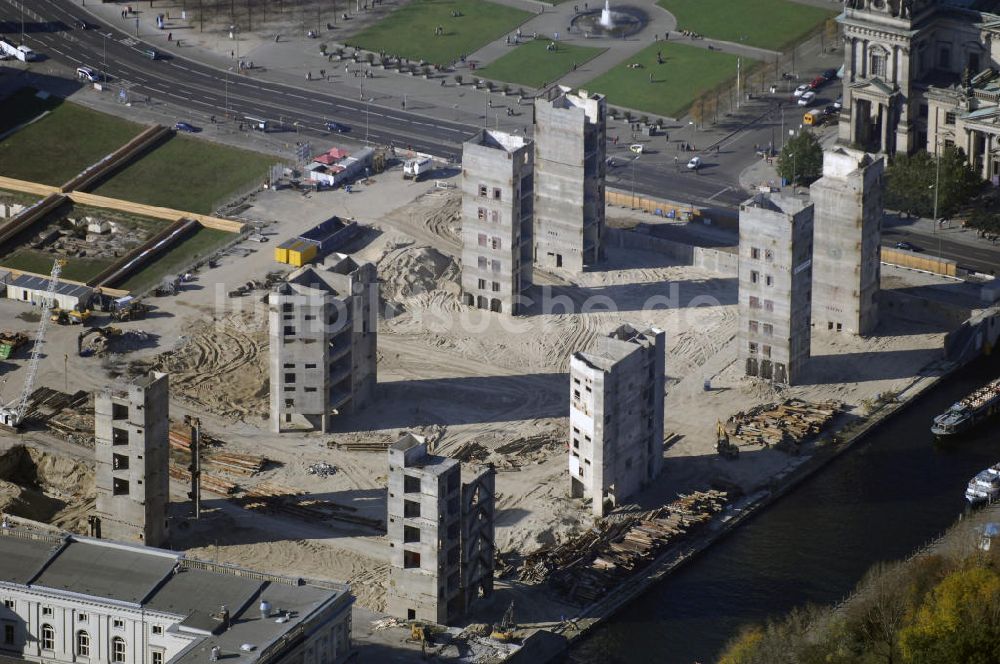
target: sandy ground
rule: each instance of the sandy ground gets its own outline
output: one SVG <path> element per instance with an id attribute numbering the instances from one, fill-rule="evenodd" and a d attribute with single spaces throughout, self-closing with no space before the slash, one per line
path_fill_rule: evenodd
<path id="1" fill-rule="evenodd" d="M 606 261 L 572 282 L 539 277 L 530 295 L 535 302 L 529 315 L 515 318 L 467 308 L 459 300 L 458 193 L 404 180 L 394 170 L 349 194 L 340 191 L 306 195 L 287 191 L 261 193 L 244 216 L 263 221 L 271 244 L 243 243 L 174 297 L 151 299 L 158 309 L 150 319 L 121 325 L 156 335 L 156 348 L 139 348 L 126 357 L 171 371 L 173 419 L 197 413 L 209 433 L 225 440 L 232 449 L 262 454 L 281 463 L 254 479 L 291 487 L 356 508 L 359 515 L 385 519 L 386 455 L 328 448 L 328 441 L 392 441 L 406 430 L 428 433 L 445 455 L 475 442 L 481 459 L 499 464 L 497 544 L 502 551 L 527 551 L 590 523 L 581 502 L 569 499 L 564 455 L 568 410 L 568 357 L 623 322 L 661 327 L 668 336 L 666 429 L 673 436 L 665 470 L 655 487 L 636 498 L 643 505 L 661 504 L 680 491 L 704 487 L 717 478 L 735 482 L 748 491 L 764 485 L 799 461 L 775 450 L 745 449 L 737 461 L 724 461 L 715 454 L 715 423 L 739 410 L 792 395 L 811 400 L 840 399 L 857 413 L 862 401 L 885 391 L 903 391 L 922 375 L 934 371 L 944 332 L 933 326 L 886 320 L 878 336 L 868 339 L 814 336 L 814 358 L 804 385 L 780 391 L 741 376 L 735 362 L 736 280 L 672 262 L 653 252 L 611 250 Z M 279 268 L 272 260 L 273 245 L 332 215 L 352 216 L 369 229 L 349 250 L 377 264 L 385 302 L 379 329 L 379 383 L 375 404 L 338 422 L 334 434 L 271 434 L 267 429 L 267 338 L 263 290 L 244 298 L 228 299 L 227 290 Z M 360 604 L 377 612 L 384 607 L 388 549 L 383 535 L 359 527 L 250 514 L 227 501 L 213 499 L 201 522 L 176 525 L 174 545 L 201 557 L 302 576 L 352 581 Z M 37 383 L 60 389 L 94 389 L 110 381 L 99 359 L 73 357 L 77 329 L 53 326 Z M 486 618 L 505 609 L 509 597 L 519 597 L 519 621 L 556 620 L 567 608 L 519 588 L 504 588 L 486 609 Z M 15 319 L 23 304 L 0 300 L 3 326 L 30 331 L 34 325 Z M 25 372 L 23 355 L 12 364 L 2 400 L 13 399 Z M 522 458 L 504 454 L 496 448 L 529 438 L 542 441 Z M 320 460 L 337 465 L 338 472 L 327 479 L 308 474 L 308 466 Z M 884 268 L 886 277 L 908 285 L 910 272 Z"/>

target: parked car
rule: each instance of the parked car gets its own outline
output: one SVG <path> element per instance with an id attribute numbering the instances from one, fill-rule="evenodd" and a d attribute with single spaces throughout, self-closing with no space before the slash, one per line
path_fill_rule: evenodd
<path id="1" fill-rule="evenodd" d="M 818 76 L 811 81 L 809 85 L 810 89 L 815 90 L 819 89 L 823 85 L 828 81 L 822 76 Z"/>
<path id="2" fill-rule="evenodd" d="M 690 170 L 698 170 L 702 165 L 702 161 L 699 155 L 691 158 L 687 164 L 687 168 Z"/>
<path id="3" fill-rule="evenodd" d="M 810 90 L 810 84 L 802 84 L 797 87 L 793 93 L 794 97 L 799 97 L 806 92 Z"/>
<path id="4" fill-rule="evenodd" d="M 177 122 L 174 126 L 174 130 L 181 131 L 191 133 L 196 133 L 200 131 L 200 128 L 194 126 L 186 122 L 180 121 L 182 122 Z"/>
<path id="5" fill-rule="evenodd" d="M 262 234 L 258 233 L 251 233 L 248 237 L 249 240 L 260 243 L 265 243 L 269 241 L 268 237 Z"/>
<path id="6" fill-rule="evenodd" d="M 834 108 L 838 110 L 842 109 L 842 95 L 837 97 L 833 104 Z"/>
<path id="7" fill-rule="evenodd" d="M 915 252 L 919 252 L 923 250 L 921 248 L 909 242 L 906 241 L 896 242 L 895 248 L 908 251 Z"/>
<path id="8" fill-rule="evenodd" d="M 824 109 L 824 114 L 829 116 L 834 115 L 838 112 L 838 108 L 832 104 L 828 104 Z"/>
<path id="9" fill-rule="evenodd" d="M 77 68 L 76 72 L 78 78 L 92 82 L 99 82 L 101 79 L 101 74 L 93 69 L 92 67 L 82 66 Z"/>
<path id="10" fill-rule="evenodd" d="M 801 106 L 808 106 L 813 103 L 816 97 L 816 93 L 813 91 L 807 91 L 802 94 L 799 98 L 797 104 Z"/>
<path id="11" fill-rule="evenodd" d="M 822 77 L 829 81 L 837 78 L 837 69 L 827 69 L 822 72 Z"/>

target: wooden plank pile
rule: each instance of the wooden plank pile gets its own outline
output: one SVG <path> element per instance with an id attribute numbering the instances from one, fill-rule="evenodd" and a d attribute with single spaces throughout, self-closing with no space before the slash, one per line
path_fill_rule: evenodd
<path id="1" fill-rule="evenodd" d="M 384 526 L 383 520 L 364 517 L 353 513 L 358 510 L 352 506 L 342 505 L 328 500 L 313 498 L 303 498 L 287 495 L 267 495 L 249 491 L 247 495 L 238 501 L 244 508 L 250 510 L 284 514 L 312 522 L 334 520 L 369 527 L 381 531 Z"/>
<path id="2" fill-rule="evenodd" d="M 239 492 L 240 488 L 236 483 L 221 477 L 202 471 L 200 477 L 200 483 L 202 490 L 224 496 L 230 496 Z M 171 478 L 190 484 L 191 480 L 191 473 L 185 466 L 171 462 L 168 468 L 168 473 Z"/>
<path id="3" fill-rule="evenodd" d="M 346 441 L 339 441 L 331 440 L 326 444 L 329 448 L 347 451 L 360 452 L 386 452 L 393 441 L 350 440 Z"/>
<path id="4" fill-rule="evenodd" d="M 788 399 L 779 404 L 767 404 L 755 407 L 747 411 L 737 413 L 728 419 L 724 427 L 732 442 L 739 445 L 758 445 L 763 446 L 798 445 L 818 435 L 842 409 L 842 403 L 833 400 L 816 403 L 812 403 L 799 399 Z"/>
<path id="5" fill-rule="evenodd" d="M 213 452 L 202 459 L 203 464 L 218 470 L 247 477 L 255 475 L 262 471 L 268 461 L 265 457 L 258 455 L 251 455 L 232 452 Z"/>
<path id="6" fill-rule="evenodd" d="M 559 544 L 541 549 L 526 556 L 519 571 L 519 579 L 526 583 L 540 583 L 546 581 L 568 601 L 582 605 L 588 604 L 603 596 L 624 579 L 648 565 L 667 547 L 679 543 L 724 508 L 727 498 L 726 491 L 708 490 L 681 496 L 666 506 L 650 511 L 628 513 L 613 520 L 603 518 L 591 529 Z"/>

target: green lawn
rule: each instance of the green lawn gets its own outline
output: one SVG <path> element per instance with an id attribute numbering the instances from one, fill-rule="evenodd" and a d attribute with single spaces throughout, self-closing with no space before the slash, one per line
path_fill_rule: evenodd
<path id="1" fill-rule="evenodd" d="M 53 109 L 62 103 L 62 99 L 51 95 L 43 100 L 37 96 L 38 91 L 33 88 L 21 88 L 0 102 L 5 111 L 0 116 L 0 134 L 5 132 L 39 115 L 45 111 Z"/>
<path id="2" fill-rule="evenodd" d="M 135 292 L 142 292 L 159 284 L 164 277 L 176 275 L 198 260 L 211 254 L 219 248 L 236 237 L 233 233 L 203 227 L 147 267 L 115 287 Z"/>
<path id="3" fill-rule="evenodd" d="M 183 136 L 175 136 L 109 179 L 95 190 L 95 194 L 186 211 L 208 214 L 226 197 L 253 183 L 262 181 L 267 177 L 270 166 L 279 161 L 276 157 L 221 145 Z"/>
<path id="4" fill-rule="evenodd" d="M 46 275 L 51 272 L 56 255 L 46 252 L 29 249 L 20 249 L 0 260 L 2 267 L 17 269 Z M 66 279 L 81 282 L 85 282 L 94 277 L 113 263 L 112 259 L 64 258 L 67 262 L 62 269 L 61 276 Z"/>
<path id="5" fill-rule="evenodd" d="M 122 146 L 142 131 L 143 126 L 63 101 L 44 118 L 9 136 L 0 143 L 0 175 L 52 185 L 61 185 L 100 159 Z M 0 104 L 4 111 L 0 116 L 6 115 L 7 101 Z"/>
<path id="6" fill-rule="evenodd" d="M 469 55 L 484 45 L 509 33 L 531 16 L 529 12 L 482 0 L 413 0 L 382 20 L 353 37 L 349 42 L 366 50 L 397 55 L 413 60 L 422 60 L 435 64 L 448 64 L 464 55 Z M 439 26 L 443 28 L 443 35 L 434 34 Z M 456 11 L 460 16 L 451 16 Z"/>
<path id="7" fill-rule="evenodd" d="M 736 56 L 670 42 L 660 42 L 652 45 L 581 87 L 607 96 L 609 106 L 620 106 L 649 113 L 677 118 L 681 116 L 694 99 L 736 75 Z M 657 64 L 657 51 L 662 51 L 664 64 Z M 642 63 L 642 68 L 629 69 L 627 64 Z M 744 58 L 743 67 L 749 67 L 754 63 Z"/>
<path id="8" fill-rule="evenodd" d="M 547 83 L 554 82 L 573 69 L 573 64 L 582 65 L 602 53 L 606 49 L 558 43 L 556 51 L 547 51 L 546 47 L 550 42 L 544 38 L 524 43 L 489 65 L 476 71 L 476 75 L 484 78 L 536 88 L 541 88 Z"/>
<path id="9" fill-rule="evenodd" d="M 691 30 L 707 37 L 726 41 L 739 42 L 745 37 L 744 43 L 773 50 L 779 50 L 801 38 L 813 28 L 839 12 L 833 10 L 782 0 L 658 0 L 658 4 L 674 15 L 680 30 Z"/>

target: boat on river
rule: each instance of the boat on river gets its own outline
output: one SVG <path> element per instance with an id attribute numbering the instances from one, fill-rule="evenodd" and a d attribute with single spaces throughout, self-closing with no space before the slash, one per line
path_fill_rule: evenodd
<path id="1" fill-rule="evenodd" d="M 969 482 L 965 495 L 966 499 L 973 505 L 995 502 L 1000 496 L 1000 462 L 980 472 Z"/>
<path id="2" fill-rule="evenodd" d="M 931 431 L 936 437 L 946 437 L 960 434 L 970 429 L 1000 411 L 1000 377 L 976 390 L 951 406 L 943 413 L 934 418 Z"/>

